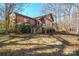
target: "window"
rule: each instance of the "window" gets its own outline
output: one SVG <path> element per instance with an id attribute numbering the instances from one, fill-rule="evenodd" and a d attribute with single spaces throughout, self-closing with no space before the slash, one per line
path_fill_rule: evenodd
<path id="1" fill-rule="evenodd" d="M 28 19 L 24 18 L 24 22 L 28 22 Z"/>

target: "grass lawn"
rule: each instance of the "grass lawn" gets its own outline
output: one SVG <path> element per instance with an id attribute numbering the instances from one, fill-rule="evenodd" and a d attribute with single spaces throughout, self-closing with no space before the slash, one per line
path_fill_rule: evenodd
<path id="1" fill-rule="evenodd" d="M 24 34 L 22 35 L 9 35 L 11 36 L 7 35 L 4 35 L 0 36 L 0 55 L 79 55 L 75 52 L 78 52 L 79 54 L 79 45 L 78 47 L 79 43 L 79 36 L 75 35 L 60 35 L 58 34 L 54 35 L 50 35 L 36 34 Z"/>

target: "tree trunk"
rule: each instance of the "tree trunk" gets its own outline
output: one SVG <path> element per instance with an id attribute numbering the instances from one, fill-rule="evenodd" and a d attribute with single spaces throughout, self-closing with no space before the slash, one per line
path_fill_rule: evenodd
<path id="1" fill-rule="evenodd" d="M 9 34 L 9 16 L 6 16 L 5 21 L 6 19 L 6 32 L 4 33 Z"/>

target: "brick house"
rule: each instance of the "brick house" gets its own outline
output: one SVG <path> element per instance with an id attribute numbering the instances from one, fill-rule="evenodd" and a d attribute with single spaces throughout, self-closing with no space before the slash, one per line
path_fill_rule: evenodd
<path id="1" fill-rule="evenodd" d="M 42 31 L 42 28 L 46 28 L 48 30 L 53 28 L 53 24 L 54 20 L 51 13 L 47 15 L 41 16 L 34 18 L 28 17 L 30 16 L 25 16 L 21 14 L 17 13 L 11 13 L 10 16 L 10 23 L 13 23 L 14 25 L 13 26 L 16 24 L 14 23 L 19 24 L 27 23 L 25 24 L 29 23 L 31 27 L 31 33 L 42 33 L 43 29 Z"/>
<path id="2" fill-rule="evenodd" d="M 10 23 L 14 23 L 14 25 L 18 24 L 22 25 L 21 24 L 27 23 L 25 24 L 29 23 L 32 28 L 31 27 L 31 32 L 35 31 L 34 30 L 33 26 L 34 28 L 36 24 L 36 20 L 33 18 L 26 16 L 23 15 L 18 13 L 11 13 L 10 16 Z"/>
<path id="3" fill-rule="evenodd" d="M 37 24 L 39 28 L 46 28 L 44 29 L 49 31 L 53 29 L 54 20 L 52 14 L 51 13 L 46 15 L 41 16 L 34 18 L 36 19 L 38 23 Z M 46 30 L 45 33 L 47 32 Z M 38 30 L 39 30 L 39 29 L 38 28 Z"/>

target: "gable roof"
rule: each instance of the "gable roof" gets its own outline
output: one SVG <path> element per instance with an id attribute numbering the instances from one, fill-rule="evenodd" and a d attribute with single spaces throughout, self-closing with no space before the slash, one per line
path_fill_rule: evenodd
<path id="1" fill-rule="evenodd" d="M 18 15 L 22 16 L 26 18 L 28 18 L 32 20 L 36 20 L 34 21 L 38 20 L 42 20 L 41 21 L 45 19 L 43 18 L 49 17 L 47 16 L 51 17 L 52 20 L 49 21 L 54 21 L 52 14 L 53 13 L 50 13 L 46 15 L 41 16 L 33 18 L 28 16 L 23 15 L 19 13 L 13 12 L 17 15 Z"/>
<path id="2" fill-rule="evenodd" d="M 34 18 L 27 16 L 23 15 L 19 13 L 13 12 L 17 15 L 19 15 L 24 17 L 27 18 L 34 20 L 36 20 Z"/>
<path id="3" fill-rule="evenodd" d="M 49 14 L 41 16 L 34 18 L 38 20 L 39 19 L 40 20 L 44 20 L 45 17 L 49 16 L 53 19 L 51 20 L 54 21 L 52 14 L 53 13 L 49 13 Z"/>

